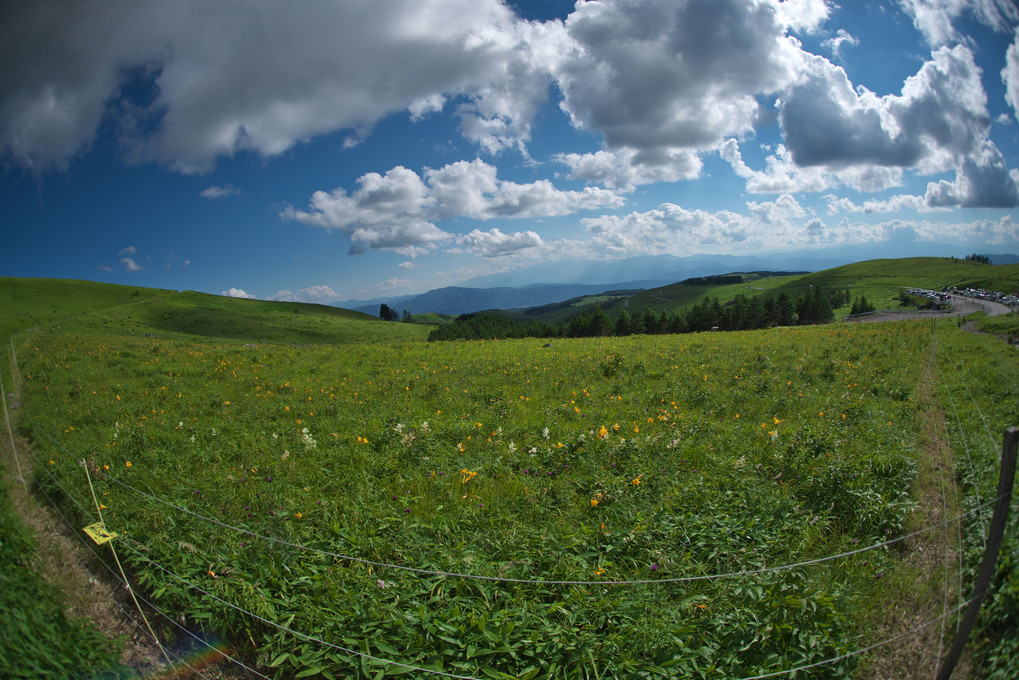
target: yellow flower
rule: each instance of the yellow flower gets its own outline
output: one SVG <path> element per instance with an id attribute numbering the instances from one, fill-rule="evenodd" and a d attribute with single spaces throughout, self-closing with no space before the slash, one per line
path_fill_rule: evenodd
<path id="1" fill-rule="evenodd" d="M 632 485 L 637 486 L 641 485 L 641 476 L 636 477 L 632 482 Z"/>
<path id="2" fill-rule="evenodd" d="M 594 570 L 594 575 L 596 576 L 600 576 L 605 573 L 605 569 L 600 567 Z"/>
<path id="3" fill-rule="evenodd" d="M 591 502 L 591 507 L 594 507 L 598 505 L 599 501 L 596 499 L 591 499 L 590 504 Z"/>
<path id="4" fill-rule="evenodd" d="M 296 518 L 300 519 L 303 517 L 303 513 L 301 512 L 297 512 L 295 516 L 296 516 Z"/>
<path id="5" fill-rule="evenodd" d="M 132 465 L 131 461 L 126 461 L 126 467 L 130 468 Z"/>
<path id="6" fill-rule="evenodd" d="M 608 435 L 608 431 L 606 427 L 602 425 L 597 432 L 598 439 L 606 439 Z"/>

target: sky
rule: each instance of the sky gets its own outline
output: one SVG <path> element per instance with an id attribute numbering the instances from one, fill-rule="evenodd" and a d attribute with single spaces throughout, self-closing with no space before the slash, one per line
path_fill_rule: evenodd
<path id="1" fill-rule="evenodd" d="M 308 0 L 293 2 L 223 0 L 39 0 L 0 3 L 0 276 L 67 278 L 265 299 L 328 302 L 420 293 L 490 274 L 551 269 L 570 260 L 607 261 L 649 255 L 857 252 L 865 245 L 886 257 L 905 257 L 934 242 L 969 253 L 1019 253 L 1019 8 L 1010 0 L 584 0 Z"/>

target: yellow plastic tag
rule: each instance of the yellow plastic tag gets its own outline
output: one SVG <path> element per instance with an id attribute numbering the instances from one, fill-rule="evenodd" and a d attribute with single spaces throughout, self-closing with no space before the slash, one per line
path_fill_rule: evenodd
<path id="1" fill-rule="evenodd" d="M 98 523 L 85 527 L 84 530 L 96 544 L 101 545 L 109 541 L 117 536 L 115 532 L 110 532 L 104 527 L 102 523 Z"/>

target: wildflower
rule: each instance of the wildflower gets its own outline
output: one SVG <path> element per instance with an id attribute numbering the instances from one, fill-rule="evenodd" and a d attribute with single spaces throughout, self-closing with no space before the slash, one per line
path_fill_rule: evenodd
<path id="1" fill-rule="evenodd" d="M 132 466 L 132 465 L 131 461 L 126 461 L 126 467 L 129 468 Z"/>
<path id="2" fill-rule="evenodd" d="M 543 438 L 548 439 L 550 435 L 549 427 L 545 427 L 543 430 Z"/>
<path id="3" fill-rule="evenodd" d="M 108 471 L 109 469 L 109 465 L 104 463 L 103 468 L 104 471 Z"/>
<path id="4" fill-rule="evenodd" d="M 641 475 L 632 480 L 632 485 L 635 486 L 639 486 L 641 483 L 641 476 L 643 475 Z"/>
<path id="5" fill-rule="evenodd" d="M 591 507 L 594 507 L 598 505 L 599 503 L 598 499 L 594 498 L 590 500 Z"/>
<path id="6" fill-rule="evenodd" d="M 596 576 L 600 576 L 605 573 L 605 569 L 599 566 L 600 567 L 594 570 L 594 575 Z"/>
<path id="7" fill-rule="evenodd" d="M 608 431 L 606 427 L 602 425 L 597 432 L 598 439 L 606 439 L 608 435 Z"/>
<path id="8" fill-rule="evenodd" d="M 659 569 L 659 565 L 657 563 L 650 565 L 650 570 L 653 572 L 658 570 Z"/>
<path id="9" fill-rule="evenodd" d="M 295 515 L 295 517 L 299 519 L 303 518 L 303 513 L 301 512 L 297 512 Z"/>

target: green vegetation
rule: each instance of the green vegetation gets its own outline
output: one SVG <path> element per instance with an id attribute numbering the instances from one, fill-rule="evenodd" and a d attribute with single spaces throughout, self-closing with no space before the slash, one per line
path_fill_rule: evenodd
<path id="1" fill-rule="evenodd" d="M 1019 365 L 1014 348 L 989 335 L 964 333 L 945 323 L 938 331 L 939 382 L 938 398 L 945 413 L 949 436 L 955 455 L 955 471 L 969 515 L 964 526 L 966 578 L 966 593 L 970 592 L 983 550 L 984 529 L 990 522 L 990 506 L 979 513 L 973 511 L 979 502 L 993 499 L 996 492 L 1004 426 L 1016 424 L 1016 407 L 1019 388 Z M 1005 537 L 988 597 L 982 608 L 975 637 L 975 666 L 972 676 L 991 680 L 1008 680 L 1019 677 L 1019 505 L 1019 496 L 1014 489 Z"/>
<path id="2" fill-rule="evenodd" d="M 186 291 L 180 292 L 60 280 L 0 278 L 0 338 L 21 330 L 33 328 L 74 333 L 113 332 L 121 334 L 151 335 L 168 339 L 208 338 L 227 343 L 324 344 L 342 345 L 357 342 L 399 342 L 425 338 L 431 329 L 428 325 L 386 323 L 367 314 L 321 305 L 238 299 Z"/>
<path id="3" fill-rule="evenodd" d="M 786 294 L 746 297 L 740 294 L 724 306 L 715 298 L 706 298 L 683 310 L 659 313 L 646 307 L 631 314 L 624 307 L 613 322 L 601 306 L 595 306 L 572 317 L 568 323 L 555 324 L 514 318 L 495 312 L 461 315 L 453 323 L 436 328 L 428 335 L 428 340 L 466 340 L 533 337 L 538 338 L 570 337 L 569 338 L 693 333 L 711 330 L 750 330 L 798 324 L 830 323 L 834 318 L 833 308 L 843 306 L 849 299 L 848 291 L 823 291 L 819 288 L 811 288 L 794 302 Z M 861 313 L 858 300 L 853 313 Z"/>
<path id="4" fill-rule="evenodd" d="M 924 410 L 944 409 L 966 510 L 994 492 L 1001 425 L 1012 423 L 1019 367 L 1008 345 L 943 322 L 932 336 L 930 322 L 795 326 L 776 330 L 577 339 L 423 343 L 428 326 L 383 321 L 328 308 L 264 303 L 164 291 L 105 290 L 107 313 L 95 304 L 77 315 L 37 289 L 39 310 L 26 305 L 4 321 L 13 329 L 37 328 L 12 342 L 22 381 L 17 426 L 33 445 L 35 477 L 77 527 L 97 519 L 80 460 L 85 459 L 124 564 L 155 604 L 199 631 L 225 636 L 241 659 L 276 677 L 384 677 L 422 668 L 478 677 L 661 677 L 740 678 L 826 661 L 879 642 L 882 620 L 914 587 L 906 542 L 803 566 L 766 570 L 854 551 L 926 526 L 915 493 Z M 1015 677 L 1019 524 L 1015 513 L 998 575 L 980 622 L 976 667 L 985 677 Z M 800 672 L 810 678 L 850 678 L 862 659 L 853 655 Z M 980 530 L 973 512 L 965 529 L 968 579 L 979 562 Z M 738 292 L 726 300 L 706 294 L 691 309 L 751 306 L 751 297 Z M 874 299 L 843 279 L 841 305 Z M 762 301 L 788 289 L 762 278 L 754 281 Z M 938 405 L 919 398 L 925 379 L 938 386 Z M 923 371 L 933 351 L 938 366 Z"/>
<path id="5" fill-rule="evenodd" d="M 977 318 L 978 327 L 981 332 L 988 333 L 1001 337 L 1011 344 L 1019 344 L 1019 313 L 1014 312 L 1009 314 L 996 316 L 987 316 L 981 313 L 979 316 L 971 315 Z"/>
<path id="6" fill-rule="evenodd" d="M 372 656 L 473 675 L 741 677 L 835 657 L 868 642 L 868 625 L 852 616 L 870 599 L 887 597 L 881 576 L 895 569 L 895 551 L 881 550 L 830 563 L 736 578 L 612 587 L 611 582 L 712 575 L 820 557 L 897 536 L 913 506 L 907 490 L 915 472 L 914 365 L 930 342 L 926 325 L 888 325 L 744 333 L 565 341 L 565 347 L 543 348 L 529 340 L 461 345 L 359 345 L 339 354 L 330 348 L 241 347 L 118 336 L 55 334 L 33 336 L 19 351 L 25 403 L 21 426 L 37 448 L 41 484 L 58 496 L 57 481 L 72 494 L 63 510 L 85 522 L 90 495 L 77 457 L 91 465 L 109 528 L 122 533 L 121 554 L 159 606 L 237 641 L 255 640 L 247 661 L 293 673 L 317 667 L 322 674 L 371 676 L 398 669 L 293 637 L 195 591 L 194 585 L 262 617 Z M 368 565 L 334 555 L 489 578 L 592 581 L 574 585 L 468 580 Z M 856 664 L 853 657 L 818 669 L 815 677 L 843 677 Z M 252 533 L 239 534 L 163 504 L 171 504 Z M 328 552 L 307 552 L 263 540 L 259 535 Z"/>
<path id="7" fill-rule="evenodd" d="M 594 307 L 600 307 L 613 322 L 624 309 L 631 315 L 647 310 L 670 314 L 716 298 L 723 307 L 741 296 L 750 300 L 756 296 L 778 298 L 782 293 L 794 301 L 815 288 L 832 291 L 851 290 L 851 298 L 833 309 L 836 319 L 851 314 L 851 301 L 863 296 L 874 309 L 899 308 L 901 292 L 907 288 L 939 289 L 954 285 L 1010 292 L 1019 290 L 1019 265 L 988 265 L 969 260 L 950 258 L 907 258 L 894 260 L 876 260 L 852 264 L 814 273 L 802 273 L 756 272 L 692 279 L 660 288 L 611 296 L 606 300 L 594 301 L 580 297 L 562 303 L 513 312 L 513 316 L 549 323 L 564 324 L 583 310 L 593 314 Z"/>
<path id="8" fill-rule="evenodd" d="M 34 567 L 35 544 L 33 536 L 20 520 L 8 497 L 7 487 L 0 483 L 0 609 L 5 620 L 0 628 L 0 677 L 14 679 L 36 679 L 59 677 L 90 678 L 105 678 L 134 677 L 129 669 L 121 667 L 118 661 L 120 642 L 108 640 L 85 621 L 70 619 L 64 613 L 61 594 L 41 579 Z"/>

